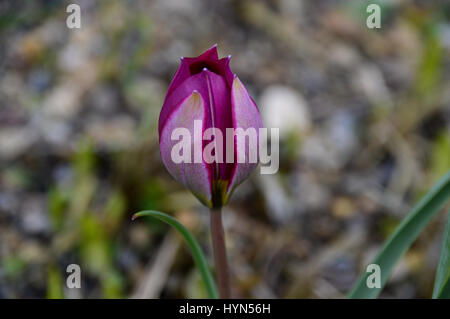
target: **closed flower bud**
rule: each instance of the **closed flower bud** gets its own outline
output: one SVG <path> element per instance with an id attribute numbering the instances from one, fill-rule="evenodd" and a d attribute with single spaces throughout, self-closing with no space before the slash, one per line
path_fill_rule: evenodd
<path id="1" fill-rule="evenodd" d="M 261 118 L 257 107 L 239 78 L 233 74 L 229 66 L 230 57 L 219 59 L 216 46 L 214 46 L 196 58 L 182 58 L 181 63 L 168 89 L 159 119 L 159 136 L 160 150 L 163 162 L 171 175 L 190 190 L 202 203 L 211 208 L 221 207 L 227 202 L 234 189 L 248 177 L 258 164 L 259 130 L 262 126 Z M 184 160 L 174 160 L 174 156 L 181 156 Z"/>

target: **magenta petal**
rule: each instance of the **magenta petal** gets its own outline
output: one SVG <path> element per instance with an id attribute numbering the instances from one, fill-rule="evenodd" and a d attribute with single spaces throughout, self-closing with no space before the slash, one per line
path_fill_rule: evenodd
<path id="1" fill-rule="evenodd" d="M 207 97 L 207 92 L 208 94 L 206 83 L 202 74 L 197 74 L 190 77 L 186 80 L 169 95 L 167 95 L 162 108 L 159 119 L 159 125 L 158 127 L 160 135 L 165 123 L 170 116 L 173 111 L 180 103 L 182 101 L 194 91 L 198 91 L 203 97 Z M 209 110 L 206 116 L 207 118 L 209 114 Z"/>
<path id="2" fill-rule="evenodd" d="M 229 87 L 231 87 L 234 77 L 234 75 L 230 67 L 231 56 L 229 56 L 219 60 L 218 65 L 219 70 L 221 75 L 223 75 L 225 78 Z"/>
<path id="3" fill-rule="evenodd" d="M 207 165 L 201 159 L 201 163 L 194 163 L 194 139 L 198 137 L 194 133 L 194 121 L 198 120 L 202 120 L 204 125 L 205 109 L 205 103 L 200 93 L 195 91 L 178 104 L 168 117 L 160 135 L 160 149 L 163 162 L 169 172 L 176 180 L 184 185 L 197 197 L 206 205 L 212 206 L 211 177 Z M 190 135 L 191 139 L 190 141 L 191 159 L 189 163 L 174 163 L 172 156 L 172 151 L 175 145 L 181 142 L 178 140 L 171 141 L 172 131 L 178 128 L 186 128 Z M 203 133 L 204 127 L 201 130 L 199 138 L 201 139 Z"/>
<path id="4" fill-rule="evenodd" d="M 225 138 L 226 128 L 232 127 L 230 92 L 226 83 L 225 79 L 221 76 L 215 73 L 205 69 L 202 73 L 203 74 L 207 89 L 207 95 L 202 95 L 207 102 L 209 110 L 208 115 L 211 119 L 211 123 L 207 124 L 206 128 L 215 127 L 220 130 Z M 217 172 L 213 164 L 210 170 L 214 172 L 214 177 L 223 180 L 228 180 L 231 175 L 233 168 L 233 164 L 228 164 L 223 162 L 218 164 L 218 170 Z M 226 144 L 223 142 L 223 148 L 217 151 L 222 154 L 223 161 L 225 158 L 226 154 L 225 150 Z M 211 142 L 205 140 L 204 144 Z"/>
<path id="5" fill-rule="evenodd" d="M 170 94 L 182 83 L 191 75 L 189 69 L 189 65 L 186 59 L 182 58 L 180 67 L 177 70 L 170 84 L 166 95 Z"/>
<path id="6" fill-rule="evenodd" d="M 182 60 L 184 60 L 190 64 L 197 62 L 210 61 L 218 61 L 218 57 L 217 46 L 215 43 L 213 46 L 204 52 L 204 53 L 197 57 L 186 57 Z"/>
<path id="7" fill-rule="evenodd" d="M 245 150 L 245 157 L 246 161 L 243 163 L 239 163 L 236 161 L 232 178 L 228 190 L 230 195 L 234 188 L 244 181 L 251 173 L 257 167 L 258 163 L 250 163 L 250 152 L 255 152 L 258 156 L 259 138 L 259 128 L 262 128 L 262 121 L 256 105 L 248 93 L 247 89 L 237 77 L 235 77 L 232 84 L 231 93 L 231 101 L 233 125 L 234 129 L 241 128 L 244 130 L 254 128 L 256 132 L 256 139 L 257 143 L 252 146 L 250 142 L 242 148 Z M 239 158 L 240 154 L 238 141 L 235 137 L 235 159 Z"/>
<path id="8" fill-rule="evenodd" d="M 196 64 L 201 64 L 204 62 L 216 63 L 218 61 L 217 45 L 213 45 L 211 48 L 206 51 L 201 55 L 193 58 L 189 57 L 185 57 L 181 58 L 181 65 L 177 70 L 170 84 L 166 95 L 169 95 L 187 79 L 192 75 L 193 75 L 191 71 L 191 66 Z"/>

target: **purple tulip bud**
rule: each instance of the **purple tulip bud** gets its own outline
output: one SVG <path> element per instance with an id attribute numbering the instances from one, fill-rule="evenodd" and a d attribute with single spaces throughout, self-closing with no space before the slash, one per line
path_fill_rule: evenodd
<path id="1" fill-rule="evenodd" d="M 170 85 L 160 114 L 159 123 L 160 150 L 163 162 L 170 173 L 176 180 L 186 186 L 202 203 L 212 208 L 220 207 L 225 204 L 236 187 L 248 177 L 258 164 L 259 130 L 262 126 L 261 118 L 257 107 L 244 86 L 237 76 L 232 73 L 229 65 L 231 56 L 219 60 L 216 45 L 199 56 L 194 58 L 182 58 L 181 63 Z M 190 157 L 191 161 L 174 161 L 173 155 L 179 142 L 179 136 L 173 136 L 173 131 L 180 127 L 194 137 L 189 142 L 189 150 L 183 149 L 183 156 Z M 235 134 L 230 137 L 227 129 L 249 131 L 256 132 L 256 138 L 247 137 L 243 139 L 237 138 Z M 205 152 L 211 148 L 213 142 L 212 160 L 205 157 Z M 197 123 L 203 123 L 199 128 Z M 223 137 L 222 141 L 218 136 Z"/>

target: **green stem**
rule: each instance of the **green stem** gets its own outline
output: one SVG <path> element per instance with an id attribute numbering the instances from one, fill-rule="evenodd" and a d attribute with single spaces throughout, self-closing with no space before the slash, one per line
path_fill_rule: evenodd
<path id="1" fill-rule="evenodd" d="M 206 288 L 209 298 L 215 299 L 219 298 L 218 297 L 217 289 L 214 280 L 212 276 L 205 258 L 200 246 L 194 237 L 187 228 L 174 218 L 168 215 L 161 212 L 150 210 L 146 210 L 137 213 L 133 215 L 132 219 L 143 216 L 150 216 L 158 219 L 170 225 L 176 229 L 184 238 L 188 245 L 192 254 L 197 267 L 200 272 L 202 278 Z"/>
<path id="2" fill-rule="evenodd" d="M 214 255 L 214 259 L 216 268 L 217 284 L 218 282 L 219 292 L 220 298 L 224 299 L 228 299 L 231 297 L 230 288 L 229 275 L 229 271 L 226 252 L 225 240 L 223 227 L 222 220 L 222 213 L 220 208 L 216 209 L 211 209 L 210 216 L 212 243 Z"/>

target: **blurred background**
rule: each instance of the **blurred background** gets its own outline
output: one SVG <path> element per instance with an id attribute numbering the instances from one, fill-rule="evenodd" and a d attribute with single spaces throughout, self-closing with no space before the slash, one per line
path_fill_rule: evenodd
<path id="1" fill-rule="evenodd" d="M 207 296 L 190 254 L 181 237 L 164 224 L 146 218 L 131 222 L 131 214 L 142 209 L 158 209 L 179 218 L 196 236 L 212 265 L 208 210 L 168 174 L 161 161 L 158 145 L 157 122 L 165 92 L 182 56 L 196 56 L 217 42 L 220 56 L 233 55 L 231 64 L 259 106 L 265 127 L 280 127 L 280 172 L 275 175 L 260 175 L 258 170 L 234 194 L 224 214 L 234 296 L 245 298 L 342 298 L 413 204 L 450 168 L 450 1 L 442 1 L 246 0 L 203 1 L 197 0 L 0 1 L 0 298 L 161 298 L 202 297 Z M 398 265 L 381 298 L 430 298 L 446 216 L 443 211 L 426 229 Z M 366 28 L 366 4 L 375 2 L 382 7 L 381 29 Z M 82 289 L 66 289 L 66 266 L 79 263 L 82 273 Z M 66 28 L 66 8 L 71 2 L 81 5 L 81 29 Z"/>

